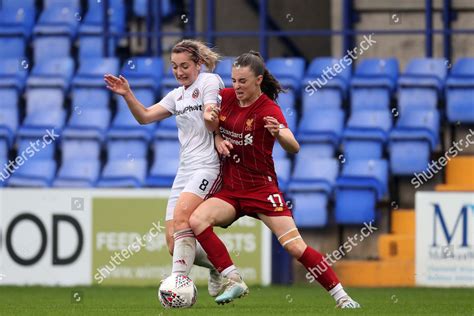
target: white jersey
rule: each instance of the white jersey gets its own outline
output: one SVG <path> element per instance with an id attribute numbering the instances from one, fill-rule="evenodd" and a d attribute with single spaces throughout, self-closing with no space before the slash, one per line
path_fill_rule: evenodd
<path id="1" fill-rule="evenodd" d="M 189 170 L 207 168 L 218 168 L 220 163 L 217 152 L 214 146 L 214 138 L 213 133 L 208 131 L 204 123 L 203 114 L 205 104 L 219 104 L 219 90 L 225 87 L 221 78 L 217 74 L 209 73 L 200 73 L 194 83 L 186 89 L 182 86 L 171 91 L 158 103 L 174 115 L 175 115 L 178 129 L 178 135 L 181 147 L 180 152 L 180 164 L 179 169 L 184 169 Z"/>

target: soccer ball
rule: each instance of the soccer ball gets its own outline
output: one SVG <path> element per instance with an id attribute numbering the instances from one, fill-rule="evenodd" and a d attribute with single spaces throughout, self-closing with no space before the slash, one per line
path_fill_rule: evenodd
<path id="1" fill-rule="evenodd" d="M 197 295 L 197 289 L 192 280 L 188 276 L 181 274 L 172 274 L 164 280 L 163 280 L 158 290 L 158 298 L 162 306 L 166 308 L 188 308 L 194 305 L 196 301 Z"/>

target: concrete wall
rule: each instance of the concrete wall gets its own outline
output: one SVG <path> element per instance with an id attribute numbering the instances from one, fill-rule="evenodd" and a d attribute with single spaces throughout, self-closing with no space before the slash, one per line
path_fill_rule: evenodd
<path id="1" fill-rule="evenodd" d="M 355 8 L 358 12 L 359 21 L 355 23 L 355 28 L 360 30 L 369 29 L 392 30 L 423 30 L 425 26 L 425 0 L 419 0 L 382 0 L 378 1 L 370 0 L 354 0 Z M 425 55 L 425 35 L 404 35 L 374 35 L 378 43 L 365 53 L 363 57 L 397 57 L 400 61 L 401 69 L 403 69 L 409 59 Z M 458 14 L 457 20 L 452 23 L 452 29 L 474 29 L 474 2 L 466 0 L 453 0 L 452 5 L 453 9 L 462 11 Z M 457 34 L 452 36 L 452 60 L 454 61 L 460 57 L 474 56 L 474 34 Z M 340 29 L 342 24 L 342 0 L 333 0 L 331 10 L 332 29 Z M 442 29 L 442 0 L 433 1 L 434 8 L 433 25 L 434 29 Z M 443 35 L 434 35 L 433 40 L 433 57 L 443 57 Z M 333 37 L 332 46 L 332 51 L 335 56 L 340 56 L 342 47 L 339 39 Z M 354 40 L 357 45 L 363 37 L 359 36 Z"/>

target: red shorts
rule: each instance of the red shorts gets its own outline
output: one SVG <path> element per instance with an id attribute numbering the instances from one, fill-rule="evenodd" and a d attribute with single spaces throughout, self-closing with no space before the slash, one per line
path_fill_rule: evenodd
<path id="1" fill-rule="evenodd" d="M 292 212 L 288 207 L 282 193 L 277 186 L 273 186 L 258 187 L 244 190 L 232 190 L 228 188 L 223 188 L 219 191 L 211 196 L 213 198 L 217 198 L 227 202 L 235 208 L 237 214 L 236 217 L 236 221 L 239 217 L 246 216 L 250 216 L 258 218 L 257 214 L 262 214 L 268 216 L 288 216 L 292 217 Z"/>

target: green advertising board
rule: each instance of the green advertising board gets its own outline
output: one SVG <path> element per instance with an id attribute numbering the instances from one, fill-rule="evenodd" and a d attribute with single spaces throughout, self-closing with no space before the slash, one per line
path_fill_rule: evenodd
<path id="1" fill-rule="evenodd" d="M 131 285 L 135 286 L 158 285 L 160 280 L 170 274 L 172 258 L 169 253 L 166 243 L 165 234 L 165 214 L 167 198 L 163 197 L 147 197 L 142 195 L 135 197 L 132 193 L 119 197 L 103 197 L 95 195 L 92 199 L 92 280 L 93 284 L 109 285 Z M 214 228 L 226 245 L 235 264 L 243 274 L 247 284 L 268 284 L 270 280 L 271 233 L 261 222 L 249 217 L 240 219 L 227 229 Z M 190 276 L 198 284 L 207 284 L 208 274 L 207 269 L 194 266 Z"/>

